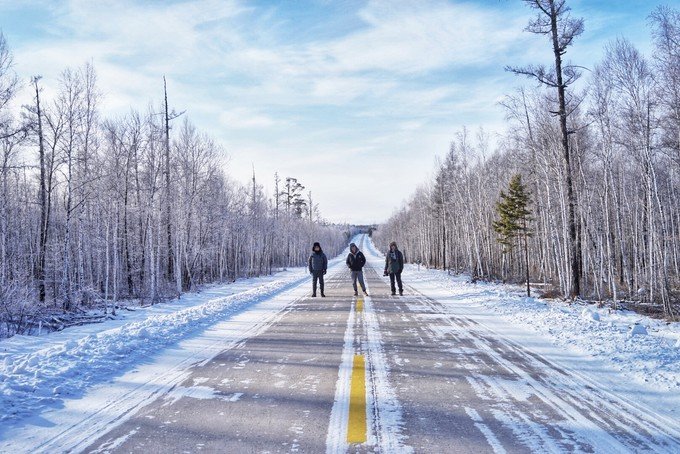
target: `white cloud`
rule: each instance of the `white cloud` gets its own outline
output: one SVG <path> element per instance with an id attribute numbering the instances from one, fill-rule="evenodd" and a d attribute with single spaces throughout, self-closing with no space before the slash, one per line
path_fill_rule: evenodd
<path id="1" fill-rule="evenodd" d="M 512 42 L 518 38 L 521 30 L 510 20 L 493 11 L 474 6 L 470 3 L 416 2 L 372 1 L 359 14 L 369 27 L 365 30 L 359 31 L 318 50 L 322 54 L 327 54 L 334 63 L 331 67 L 338 71 L 352 71 L 381 70 L 405 74 L 420 73 L 445 67 L 484 63 L 502 54 Z"/>
<path id="2" fill-rule="evenodd" d="M 237 108 L 224 111 L 219 115 L 219 122 L 225 127 L 239 129 L 262 128 L 270 127 L 278 123 L 280 123 L 270 117 L 247 108 Z"/>
<path id="3" fill-rule="evenodd" d="M 312 80 L 312 84 L 311 95 L 316 98 L 321 102 L 329 104 L 344 104 L 352 101 L 367 95 L 374 97 L 386 96 L 390 92 L 398 88 L 398 82 L 391 80 L 385 81 L 376 79 L 369 77 L 343 76 L 321 76 Z"/>
<path id="4" fill-rule="evenodd" d="M 248 179 L 253 166 L 268 187 L 275 171 L 298 177 L 313 190 L 326 218 L 379 221 L 412 192 L 431 170 L 434 155 L 444 153 L 456 130 L 463 125 L 485 124 L 489 130 L 499 124 L 498 97 L 523 82 L 501 72 L 506 63 L 521 63 L 548 46 L 540 39 L 522 32 L 530 14 L 524 7 L 490 7 L 470 2 L 444 1 L 370 1 L 359 10 L 346 12 L 347 32 L 313 37 L 289 30 L 296 25 L 280 16 L 286 4 L 259 9 L 248 1 L 186 1 L 178 3 L 75 0 L 49 7 L 52 15 L 46 33 L 15 45 L 17 70 L 23 78 L 42 73 L 46 87 L 54 87 L 59 73 L 68 66 L 79 66 L 92 59 L 99 77 L 99 88 L 106 96 L 103 105 L 104 115 L 125 113 L 130 107 L 145 110 L 150 101 L 159 104 L 162 94 L 162 76 L 167 75 L 171 105 L 186 112 L 199 128 L 222 141 L 232 157 L 229 169 L 237 179 Z M 383 183 L 396 173 L 401 176 L 401 186 L 395 188 Z"/>

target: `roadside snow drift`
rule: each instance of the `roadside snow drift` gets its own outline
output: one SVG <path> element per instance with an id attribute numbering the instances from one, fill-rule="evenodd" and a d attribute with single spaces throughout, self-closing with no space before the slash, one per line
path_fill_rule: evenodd
<path id="1" fill-rule="evenodd" d="M 282 276 L 253 280 L 254 287 L 228 296 L 209 299 L 195 294 L 184 297 L 180 302 L 171 304 L 176 309 L 158 314 L 155 310 L 142 311 L 147 317 L 112 329 L 110 325 L 118 322 L 106 323 L 89 327 L 90 334 L 82 335 L 82 330 L 68 330 L 36 338 L 22 336 L 0 342 L 0 421 L 4 422 L 30 416 L 44 408 L 58 406 L 63 398 L 79 397 L 92 385 L 105 381 L 148 359 L 167 347 L 200 332 L 220 320 L 298 284 L 307 278 L 304 270 L 299 269 L 294 272 L 283 272 Z M 47 346 L 40 348 L 41 339 Z M 56 342 L 50 341 L 55 338 L 61 340 Z M 182 308 L 183 303 L 190 307 Z"/>

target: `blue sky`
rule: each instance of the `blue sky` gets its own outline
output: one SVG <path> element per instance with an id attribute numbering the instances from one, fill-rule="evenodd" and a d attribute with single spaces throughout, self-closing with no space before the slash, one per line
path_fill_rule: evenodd
<path id="1" fill-rule="evenodd" d="M 133 108 L 143 110 L 162 99 L 162 76 L 167 76 L 171 106 L 186 111 L 191 121 L 222 144 L 228 156 L 225 164 L 231 177 L 246 182 L 254 165 L 258 180 L 272 193 L 274 174 L 297 177 L 313 194 L 326 220 L 358 223 L 383 221 L 433 173 L 435 156 L 444 154 L 456 132 L 466 125 L 473 133 L 480 127 L 493 136 L 505 128 L 499 100 L 526 81 L 503 71 L 504 66 L 550 60 L 550 48 L 544 39 L 522 32 L 532 12 L 519 0 L 450 1 L 441 0 L 385 1 L 212 1 L 0 1 L 0 26 L 14 54 L 16 71 L 24 80 L 41 73 L 48 92 L 65 68 L 92 61 L 97 71 L 104 115 L 121 115 Z M 601 58 L 603 46 L 610 40 L 623 35 L 649 55 L 650 42 L 646 19 L 655 6 L 674 2 L 571 0 L 573 15 L 585 18 L 586 31 L 569 52 L 568 57 L 580 65 L 591 66 Z M 31 96 L 25 89 L 18 102 L 26 102 Z"/>

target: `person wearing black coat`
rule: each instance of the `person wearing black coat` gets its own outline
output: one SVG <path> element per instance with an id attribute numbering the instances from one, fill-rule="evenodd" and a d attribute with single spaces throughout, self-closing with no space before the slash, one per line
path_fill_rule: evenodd
<path id="1" fill-rule="evenodd" d="M 364 282 L 362 269 L 366 262 L 365 256 L 358 248 L 355 243 L 350 243 L 350 251 L 346 259 L 346 263 L 350 270 L 354 289 L 354 295 L 358 296 L 357 279 L 364 294 L 367 295 L 366 287 Z"/>
<path id="2" fill-rule="evenodd" d="M 384 274 L 385 276 L 389 275 L 391 287 L 391 294 L 396 295 L 395 279 L 398 286 L 399 294 L 403 296 L 403 288 L 401 276 L 404 266 L 404 261 L 402 252 L 398 250 L 396 242 L 390 242 L 390 248 L 386 256 Z"/>
<path id="3" fill-rule="evenodd" d="M 315 242 L 312 249 L 313 251 L 309 258 L 308 263 L 309 270 L 313 277 L 313 292 L 312 297 L 316 297 L 317 285 L 317 280 L 319 283 L 321 297 L 325 297 L 324 290 L 324 275 L 326 274 L 328 261 L 326 256 L 323 252 L 319 243 Z"/>

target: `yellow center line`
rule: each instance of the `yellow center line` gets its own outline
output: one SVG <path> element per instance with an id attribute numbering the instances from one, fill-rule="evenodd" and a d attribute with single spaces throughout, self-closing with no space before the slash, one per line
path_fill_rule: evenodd
<path id="1" fill-rule="evenodd" d="M 356 312 L 362 312 L 363 306 L 363 299 L 359 298 L 358 297 L 356 304 Z"/>
<path id="2" fill-rule="evenodd" d="M 365 360 L 363 355 L 354 355 L 350 391 L 350 399 L 349 416 L 347 438 L 347 443 L 365 443 L 367 438 L 366 411 L 365 365 Z"/>

